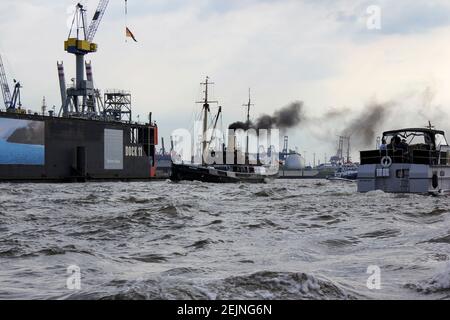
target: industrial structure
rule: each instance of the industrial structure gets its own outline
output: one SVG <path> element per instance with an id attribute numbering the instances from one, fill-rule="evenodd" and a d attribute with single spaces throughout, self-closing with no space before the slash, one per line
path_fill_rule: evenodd
<path id="1" fill-rule="evenodd" d="M 6 74 L 2 58 L 0 53 L 0 84 L 2 92 L 5 109 L 9 112 L 15 112 L 13 111 L 23 112 L 22 108 L 21 99 L 21 94 L 20 90 L 22 87 L 20 83 L 14 79 L 14 89 L 12 95 L 11 93 Z"/>
<path id="2" fill-rule="evenodd" d="M 89 26 L 86 22 L 86 11 L 82 4 L 77 4 L 68 38 L 64 44 L 65 51 L 75 56 L 76 66 L 76 78 L 69 87 L 66 82 L 63 62 L 57 62 L 61 103 L 60 111 L 56 114 L 54 108 L 48 110 L 47 103 L 43 98 L 40 113 L 27 113 L 21 108 L 20 83 L 15 81 L 13 95 L 10 91 L 3 63 L 0 56 L 0 82 L 6 111 L 0 111 L 0 181 L 75 181 L 98 180 L 143 180 L 153 178 L 156 172 L 155 150 L 158 139 L 158 128 L 151 118 L 151 112 L 147 123 L 141 124 L 132 121 L 132 101 L 130 92 L 122 90 L 108 90 L 102 98 L 100 90 L 94 87 L 92 63 L 85 60 L 86 55 L 97 51 L 98 46 L 93 41 L 110 0 L 100 0 Z"/>
<path id="3" fill-rule="evenodd" d="M 93 83 L 92 72 L 92 68 L 90 62 L 85 66 L 85 56 L 90 53 L 96 52 L 98 46 L 93 41 L 100 23 L 110 0 L 101 0 L 89 26 L 86 25 L 86 11 L 82 4 L 77 4 L 68 38 L 64 44 L 65 51 L 74 55 L 76 59 L 76 71 L 75 86 L 66 90 L 66 94 L 63 94 L 62 111 L 64 116 L 74 115 L 77 116 L 93 116 L 98 114 L 96 103 L 96 97 Z M 63 65 L 58 63 L 58 70 L 62 70 L 62 75 L 60 72 L 60 87 L 64 88 L 65 80 L 64 78 Z M 85 67 L 87 71 L 87 81 L 85 78 Z"/>
<path id="4" fill-rule="evenodd" d="M 336 155 L 330 158 L 332 164 L 336 166 L 342 165 L 346 163 L 351 163 L 351 158 L 350 154 L 351 150 L 351 146 L 350 141 L 351 141 L 351 137 L 347 136 L 339 136 L 337 151 Z M 345 150 L 346 147 L 346 152 Z"/>

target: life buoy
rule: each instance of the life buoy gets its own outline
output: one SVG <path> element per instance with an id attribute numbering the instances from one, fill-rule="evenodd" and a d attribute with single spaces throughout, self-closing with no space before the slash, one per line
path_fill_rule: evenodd
<path id="1" fill-rule="evenodd" d="M 385 168 L 389 168 L 392 164 L 392 158 L 389 156 L 385 156 L 381 158 L 381 165 Z"/>

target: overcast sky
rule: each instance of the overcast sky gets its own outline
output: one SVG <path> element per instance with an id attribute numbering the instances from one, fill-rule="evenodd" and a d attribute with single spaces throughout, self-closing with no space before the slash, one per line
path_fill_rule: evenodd
<path id="1" fill-rule="evenodd" d="M 111 0 L 95 40 L 100 50 L 86 58 L 93 62 L 95 84 L 99 89 L 118 88 L 132 90 L 134 111 L 143 119 L 150 110 L 159 125 L 161 134 L 167 138 L 175 128 L 191 128 L 193 111 L 199 108 L 194 102 L 200 98 L 200 83 L 208 74 L 215 83 L 214 96 L 224 108 L 224 123 L 244 119 L 245 109 L 241 106 L 247 99 L 248 87 L 252 88 L 255 106 L 251 114 L 256 117 L 261 113 L 269 113 L 296 100 L 304 101 L 306 117 L 323 121 L 306 121 L 290 133 L 290 145 L 306 151 L 307 160 L 312 161 L 313 151 L 323 161 L 324 154 L 334 153 L 338 134 L 372 102 L 391 103 L 392 113 L 376 129 L 383 130 L 404 126 L 424 126 L 429 118 L 445 130 L 448 119 L 445 111 L 450 101 L 450 0 L 349 1 L 340 0 L 129 0 L 127 23 L 139 42 L 125 42 L 124 0 Z M 70 10 L 76 2 L 65 0 L 2 0 L 0 6 L 0 48 L 10 81 L 15 77 L 23 83 L 22 95 L 24 106 L 38 111 L 44 95 L 49 105 L 60 106 L 56 61 L 64 60 L 67 81 L 74 76 L 74 57 L 63 51 L 63 42 L 68 36 L 67 20 L 71 18 Z M 371 4 L 381 8 L 381 29 L 367 29 L 367 19 L 373 17 L 366 11 Z M 331 109 L 346 109 L 346 117 L 328 120 L 320 117 Z M 97 4 L 96 0 L 83 1 L 88 6 L 90 19 Z M 357 156 L 356 145 L 352 153 Z"/>

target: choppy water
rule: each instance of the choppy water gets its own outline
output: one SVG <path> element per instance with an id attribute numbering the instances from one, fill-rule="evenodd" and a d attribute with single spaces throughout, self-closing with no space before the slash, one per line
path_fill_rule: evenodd
<path id="1" fill-rule="evenodd" d="M 300 181 L 279 181 L 264 185 L 217 185 L 197 183 L 176 184 L 166 181 L 146 183 L 30 184 L 0 184 L 0 298 L 7 299 L 68 299 L 330 299 L 433 299 L 450 298 L 450 198 L 415 195 L 396 195 L 377 192 L 357 194 L 355 184 L 342 182 Z M 67 268 L 71 264 L 81 268 L 81 291 L 72 291 L 66 288 Z M 369 290 L 366 285 L 368 265 L 378 265 L 381 270 L 381 290 Z"/>

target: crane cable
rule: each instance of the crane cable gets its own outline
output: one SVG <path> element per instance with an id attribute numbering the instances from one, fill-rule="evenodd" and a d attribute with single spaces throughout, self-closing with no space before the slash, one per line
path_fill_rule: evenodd
<path id="1" fill-rule="evenodd" d="M 126 34 L 127 36 L 127 31 L 128 25 L 127 21 L 128 11 L 128 2 L 129 1 L 125 0 L 125 28 Z M 126 35 L 125 40 L 127 42 L 128 42 L 128 38 Z"/>
<path id="2" fill-rule="evenodd" d="M 126 37 L 125 38 L 125 42 L 128 42 L 128 38 L 131 38 L 134 42 L 138 42 L 135 37 L 133 33 L 128 27 L 128 22 L 127 18 L 128 14 L 128 0 L 125 0 L 125 33 Z"/>

